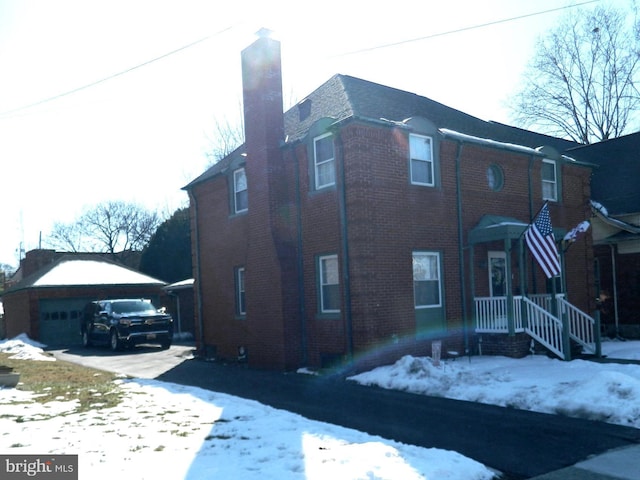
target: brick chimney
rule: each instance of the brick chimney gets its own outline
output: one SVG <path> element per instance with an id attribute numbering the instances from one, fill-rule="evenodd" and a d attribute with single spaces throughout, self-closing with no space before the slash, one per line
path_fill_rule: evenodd
<path id="1" fill-rule="evenodd" d="M 28 276 L 36 272 L 45 266 L 56 260 L 57 256 L 55 250 L 49 249 L 35 249 L 27 252 L 25 258 L 21 260 L 20 268 L 22 271 L 23 278 Z"/>
<path id="2" fill-rule="evenodd" d="M 280 158 L 280 146 L 284 139 L 284 122 L 282 92 L 281 54 L 280 43 L 269 37 L 269 30 L 263 29 L 258 32 L 259 38 L 241 53 L 242 67 L 245 139 L 247 150 L 247 156 L 255 162 L 266 160 L 270 160 L 275 156 Z"/>
<path id="3" fill-rule="evenodd" d="M 269 37 L 269 32 L 264 29 L 258 32 L 258 39 L 241 53 L 242 67 L 246 164 L 248 191 L 248 253 L 246 261 L 246 291 L 251 292 L 247 307 L 247 320 L 252 335 L 247 346 L 249 362 L 279 368 L 286 368 L 295 364 L 296 360 L 287 353 L 287 341 L 299 334 L 291 332 L 298 316 L 295 304 L 286 292 L 296 292 L 296 256 L 295 245 L 292 240 L 295 227 L 289 220 L 295 217 L 286 212 L 292 208 L 292 193 L 283 156 L 284 124 L 280 42 Z"/>

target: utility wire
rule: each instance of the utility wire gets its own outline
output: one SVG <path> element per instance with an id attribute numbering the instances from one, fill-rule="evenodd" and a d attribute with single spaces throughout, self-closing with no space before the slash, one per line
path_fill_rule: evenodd
<path id="1" fill-rule="evenodd" d="M 416 38 L 361 49 L 339 54 L 329 57 L 333 58 L 353 55 L 366 52 L 405 44 L 453 34 L 517 20 L 563 10 L 598 2 L 601 0 L 590 0 L 580 3 L 566 6 L 518 16 L 466 27 Z M 233 27 L 228 27 L 211 35 L 207 36 L 181 47 L 160 56 L 104 78 L 90 83 L 39 101 L 0 113 L 0 117 L 5 116 L 40 105 L 81 91 L 100 84 L 165 58 L 217 36 L 231 29 Z"/>
<path id="2" fill-rule="evenodd" d="M 482 24 L 474 25 L 457 29 L 416 38 L 365 48 L 344 53 L 334 55 L 328 58 L 333 58 L 353 55 L 390 47 L 406 44 L 433 38 L 444 36 L 494 25 L 554 12 L 598 2 L 601 0 L 591 0 L 580 3 L 533 13 L 518 16 L 494 21 Z"/>
<path id="3" fill-rule="evenodd" d="M 2 112 L 0 112 L 0 116 L 5 116 L 43 104 L 81 91 L 90 88 L 148 65 L 155 62 L 163 59 L 217 36 L 231 29 L 231 26 L 207 36 L 152 59 L 111 75 L 90 83 L 39 101 L 10 110 Z"/>

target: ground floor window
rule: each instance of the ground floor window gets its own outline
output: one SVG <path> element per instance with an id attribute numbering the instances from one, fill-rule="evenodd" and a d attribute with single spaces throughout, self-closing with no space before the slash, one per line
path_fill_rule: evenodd
<path id="1" fill-rule="evenodd" d="M 319 295 L 320 313 L 338 313 L 340 310 L 340 295 L 339 272 L 338 255 L 326 255 L 318 257 L 319 284 L 320 284 Z"/>
<path id="2" fill-rule="evenodd" d="M 440 256 L 438 252 L 417 251 L 413 253 L 413 270 L 414 300 L 415 308 L 421 308 L 440 307 L 442 303 L 441 300 L 441 284 L 440 261 Z"/>
<path id="3" fill-rule="evenodd" d="M 240 316 L 246 316 L 245 284 L 245 267 L 238 267 L 235 272 L 236 300 L 236 314 Z"/>

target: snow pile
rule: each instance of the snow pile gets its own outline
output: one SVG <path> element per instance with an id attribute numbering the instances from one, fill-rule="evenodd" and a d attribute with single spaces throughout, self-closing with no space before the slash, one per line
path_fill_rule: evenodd
<path id="1" fill-rule="evenodd" d="M 501 357 L 484 357 L 460 358 L 454 361 L 441 361 L 439 366 L 434 366 L 430 358 L 405 356 L 393 365 L 381 367 L 349 378 L 363 385 L 374 385 L 389 389 L 397 389 L 419 394 L 437 396 L 547 413 L 558 414 L 603 421 L 640 428 L 640 365 L 611 363 L 603 364 L 580 360 L 565 362 L 538 355 L 520 359 Z M 633 359 L 640 355 L 640 342 L 607 342 L 602 344 L 609 357 Z"/>
<path id="2" fill-rule="evenodd" d="M 45 345 L 31 339 L 27 335 L 23 333 L 12 339 L 0 341 L 0 352 L 12 354 L 9 358 L 14 359 L 44 361 L 56 361 L 54 357 L 44 354 Z"/>

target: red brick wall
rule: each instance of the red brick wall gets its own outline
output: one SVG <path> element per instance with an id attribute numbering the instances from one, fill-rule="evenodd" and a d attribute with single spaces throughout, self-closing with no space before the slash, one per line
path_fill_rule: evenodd
<path id="1" fill-rule="evenodd" d="M 512 336 L 501 334 L 483 334 L 478 336 L 476 347 L 476 353 L 490 356 L 495 355 L 506 356 L 514 358 L 522 358 L 526 356 L 530 353 L 531 339 L 526 333 L 517 333 Z"/>
<path id="2" fill-rule="evenodd" d="M 22 333 L 27 333 L 31 338 L 35 338 L 33 332 L 31 321 L 29 296 L 27 291 L 22 291 L 18 292 L 5 294 L 3 298 L 3 302 L 5 313 L 5 333 L 7 338 L 12 338 Z"/>
<path id="3" fill-rule="evenodd" d="M 38 249 L 27 252 L 24 259 L 21 262 L 22 271 L 23 278 L 35 273 L 43 267 L 53 262 L 57 258 L 55 250 Z"/>
<path id="4" fill-rule="evenodd" d="M 353 352 L 358 359 L 389 358 L 408 352 L 424 351 L 425 346 L 412 341 L 416 332 L 411 259 L 412 251 L 420 249 L 442 251 L 447 329 L 443 350 L 464 351 L 463 314 L 459 280 L 459 257 L 455 175 L 458 144 L 442 139 L 439 153 L 441 185 L 435 188 L 410 185 L 406 131 L 354 122 L 342 127 L 336 142 L 337 187 L 316 191 L 311 188 L 306 143 L 284 148 L 282 162 L 268 160 L 258 168 L 248 161 L 249 215 L 229 218 L 227 180 L 223 176 L 194 189 L 198 199 L 205 342 L 216 346 L 219 357 L 235 357 L 238 345 L 249 346 L 249 359 L 257 365 L 294 368 L 302 362 L 304 341 L 308 364 L 318 366 L 328 357 L 345 357 L 349 352 L 347 311 L 344 299 L 341 314 L 333 318 L 319 316 L 316 257 L 323 254 L 337 253 L 342 266 L 344 262 L 341 221 L 341 164 L 345 157 L 346 202 Z M 508 216 L 526 222 L 542 204 L 539 157 L 534 160 L 529 178 L 531 156 L 482 146 L 464 144 L 460 159 L 462 192 L 464 241 L 485 214 Z M 562 171 L 562 201 L 550 205 L 553 226 L 569 230 L 587 217 L 589 192 L 589 169 L 566 165 Z M 568 298 L 586 312 L 592 307 L 593 277 L 590 241 L 586 235 L 566 252 Z M 471 320 L 473 295 L 488 295 L 486 262 L 488 250 L 504 250 L 503 242 L 476 246 L 474 268 L 476 291 L 471 291 L 469 268 L 465 267 L 467 286 L 467 316 Z M 233 267 L 240 265 L 247 266 L 247 319 L 234 318 Z M 297 265 L 297 184 L 300 196 L 300 229 L 304 299 L 300 304 Z M 501 165 L 505 180 L 503 189 L 497 193 L 487 187 L 486 170 L 490 164 Z M 535 275 L 537 291 L 544 291 L 545 279 L 537 267 L 529 275 L 527 290 L 534 291 L 531 277 Z M 513 243 L 514 286 L 519 286 L 517 242 Z M 270 171 L 275 177 L 267 190 L 260 187 Z"/>
<path id="5" fill-rule="evenodd" d="M 247 343 L 246 334 L 246 321 L 237 319 L 235 313 L 234 268 L 247 264 L 247 215 L 242 215 L 230 217 L 227 177 L 219 177 L 196 187 L 193 191 L 198 213 L 197 226 L 193 233 L 197 231 L 199 247 L 200 277 L 195 276 L 196 282 L 195 289 L 201 293 L 203 336 L 204 344 L 215 346 L 221 356 L 234 358 L 237 354 L 237 347 Z M 195 210 L 193 201 L 190 209 Z M 200 323 L 196 320 L 197 330 Z M 199 331 L 196 337 L 200 339 Z"/>

